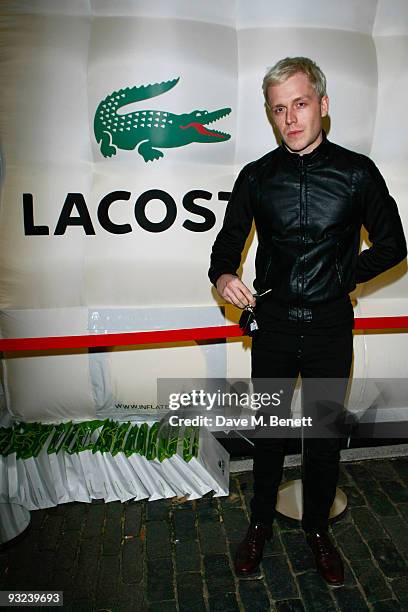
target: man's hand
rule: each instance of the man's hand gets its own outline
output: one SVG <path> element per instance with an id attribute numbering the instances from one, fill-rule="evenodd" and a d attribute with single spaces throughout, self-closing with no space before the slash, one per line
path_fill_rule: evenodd
<path id="1" fill-rule="evenodd" d="M 255 306 L 256 302 L 251 292 L 237 276 L 230 274 L 222 274 L 218 279 L 216 283 L 216 287 L 219 294 L 226 301 L 240 308 L 243 308 L 248 305 Z"/>

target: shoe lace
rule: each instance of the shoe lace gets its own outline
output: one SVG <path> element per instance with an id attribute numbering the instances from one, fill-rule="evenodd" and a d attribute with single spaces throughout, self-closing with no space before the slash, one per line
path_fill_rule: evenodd
<path id="1" fill-rule="evenodd" d="M 247 544 L 250 551 L 251 556 L 255 557 L 257 553 L 257 547 L 258 543 L 262 538 L 262 530 L 256 527 L 252 527 L 249 531 L 247 538 Z"/>
<path id="2" fill-rule="evenodd" d="M 321 559 L 324 564 L 327 564 L 331 559 L 333 552 L 336 552 L 332 544 L 329 539 L 321 536 L 318 533 L 315 539 L 315 543 Z"/>

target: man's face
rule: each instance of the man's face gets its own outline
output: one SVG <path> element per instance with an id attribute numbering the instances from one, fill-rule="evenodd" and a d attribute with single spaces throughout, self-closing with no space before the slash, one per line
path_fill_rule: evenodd
<path id="1" fill-rule="evenodd" d="M 269 85 L 267 94 L 274 124 L 287 148 L 291 151 L 302 155 L 309 153 L 322 142 L 322 118 L 328 114 L 328 97 L 324 96 L 321 101 L 306 74 L 299 72 L 290 77 L 285 81 L 279 84 Z"/>

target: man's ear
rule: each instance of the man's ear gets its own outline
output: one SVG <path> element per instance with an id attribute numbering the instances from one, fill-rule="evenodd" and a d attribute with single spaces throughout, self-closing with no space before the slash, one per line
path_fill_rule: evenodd
<path id="1" fill-rule="evenodd" d="M 265 101 L 264 106 L 265 110 L 268 120 L 273 127 L 275 127 L 274 119 L 272 111 L 269 105 Z"/>
<path id="2" fill-rule="evenodd" d="M 329 105 L 329 99 L 327 95 L 323 96 L 320 103 L 321 107 L 321 117 L 324 117 L 328 115 Z"/>

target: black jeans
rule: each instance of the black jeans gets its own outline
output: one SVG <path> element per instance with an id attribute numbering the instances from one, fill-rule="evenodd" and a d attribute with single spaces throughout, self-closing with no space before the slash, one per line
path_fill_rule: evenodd
<path id="1" fill-rule="evenodd" d="M 290 405 L 298 374 L 302 376 L 302 397 L 303 415 L 309 397 L 313 396 L 317 378 L 325 385 L 324 379 L 336 379 L 335 401 L 333 405 L 342 408 L 349 378 L 352 360 L 353 342 L 352 329 L 336 334 L 329 334 L 322 336 L 284 334 L 275 332 L 261 332 L 253 339 L 252 352 L 252 376 L 255 391 L 264 384 L 266 379 L 280 379 L 280 386 L 284 393 L 285 401 L 280 410 L 274 409 L 274 414 L 290 415 Z M 340 438 L 324 435 L 315 438 L 304 436 L 303 470 L 302 474 L 303 486 L 303 508 L 302 527 L 305 531 L 314 530 L 327 530 L 329 513 L 334 497 L 339 474 Z M 286 438 L 263 431 L 254 434 L 254 458 L 253 463 L 254 485 L 254 495 L 251 501 L 251 520 L 271 524 L 273 520 L 278 488 L 281 482 L 286 443 Z"/>

